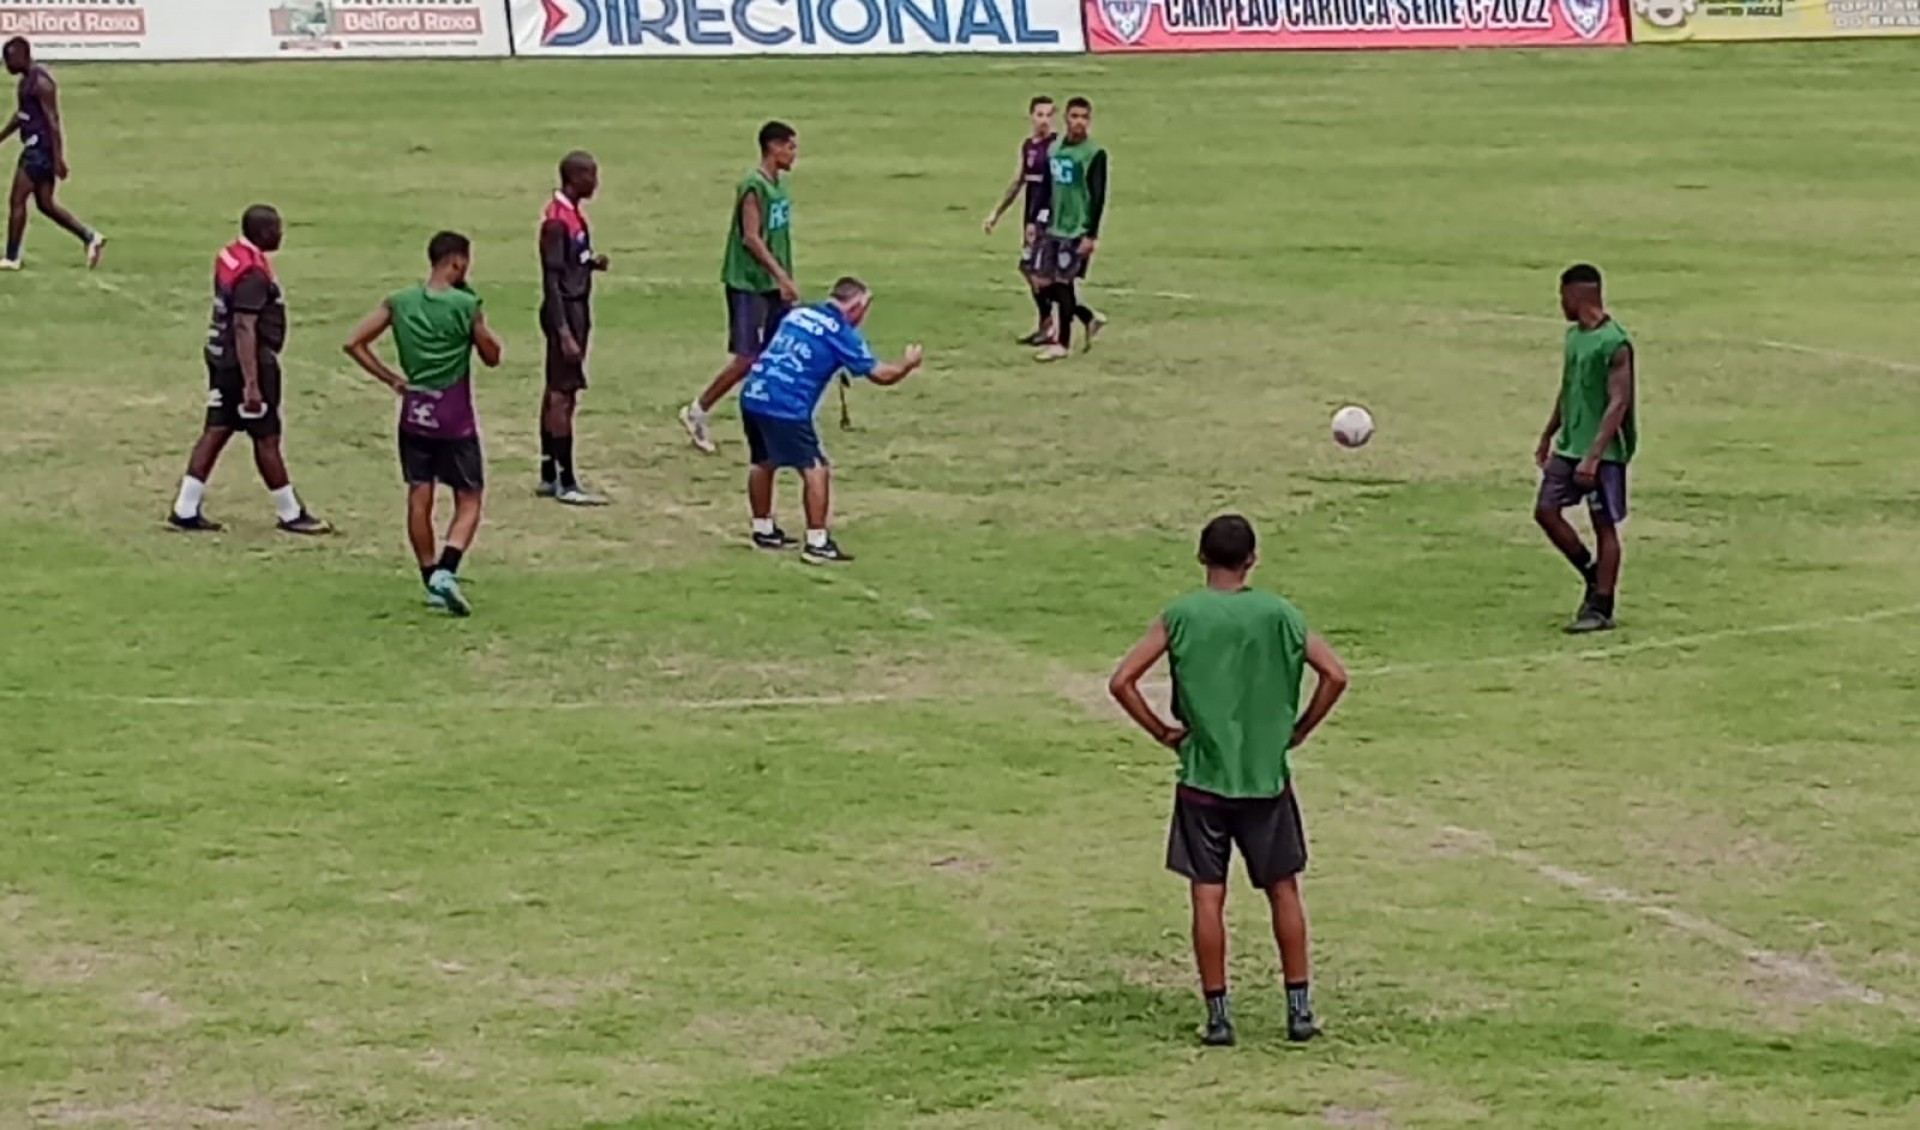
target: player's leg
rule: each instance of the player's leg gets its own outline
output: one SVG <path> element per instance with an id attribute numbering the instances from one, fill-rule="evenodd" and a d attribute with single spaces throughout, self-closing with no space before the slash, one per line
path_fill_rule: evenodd
<path id="1" fill-rule="evenodd" d="M 802 552 L 803 559 L 813 564 L 843 564 L 853 562 L 853 557 L 840 548 L 830 532 L 832 471 L 830 465 L 824 459 L 801 470 L 803 507 L 806 524 L 805 543 Z"/>
<path id="2" fill-rule="evenodd" d="M 318 535 L 331 533 L 330 524 L 306 511 L 290 481 L 278 428 L 268 434 L 254 434 L 253 441 L 256 468 L 263 483 L 269 491 L 276 513 L 278 528 L 284 532 L 306 535 Z"/>
<path id="3" fill-rule="evenodd" d="M 484 489 L 454 489 L 454 493 L 454 514 L 449 524 L 441 551 L 428 578 L 429 592 L 443 602 L 448 611 L 457 617 L 466 617 L 473 611 L 459 583 L 458 572 L 482 522 Z"/>
<path id="4" fill-rule="evenodd" d="M 1236 808 L 1234 837 L 1245 858 L 1250 881 L 1267 896 L 1287 994 L 1289 1039 L 1298 1042 L 1310 1040 L 1319 1034 L 1312 1006 L 1310 987 L 1311 972 L 1308 924 L 1299 879 L 1307 864 L 1308 853 L 1303 824 L 1295 796 L 1290 787 L 1281 796 L 1265 801 L 1244 802 Z"/>
<path id="5" fill-rule="evenodd" d="M 1084 259 L 1080 263 L 1074 285 L 1074 318 L 1085 326 L 1086 332 L 1083 350 L 1090 350 L 1094 341 L 1107 324 L 1107 319 L 1105 315 L 1086 305 L 1082 299 L 1083 287 L 1089 265 Z"/>
<path id="6" fill-rule="evenodd" d="M 1563 512 L 1580 502 L 1582 494 L 1574 480 L 1575 465 L 1572 460 L 1553 455 L 1542 469 L 1534 513 L 1535 520 L 1554 546 L 1581 576 L 1585 587 L 1581 607 L 1583 614 L 1591 598 L 1596 578 L 1596 569 L 1593 556 Z"/>
<path id="7" fill-rule="evenodd" d="M 723 398 L 743 381 L 766 342 L 765 328 L 771 304 L 765 295 L 729 287 L 725 289 L 728 325 L 728 360 L 694 401 L 680 411 L 679 418 L 695 448 L 706 454 L 714 454 L 718 449 L 711 435 L 710 414 Z"/>
<path id="8" fill-rule="evenodd" d="M 87 250 L 89 267 L 96 266 L 104 247 L 104 238 L 80 221 L 55 199 L 55 183 L 51 180 L 34 185 L 34 195 L 39 211 L 78 239 Z"/>
<path id="9" fill-rule="evenodd" d="M 34 182 L 25 166 L 25 157 L 17 168 L 10 188 L 6 247 L 4 259 L 0 261 L 0 269 L 19 269 L 23 252 L 23 239 L 28 216 L 27 205 L 34 192 Z"/>
<path id="10" fill-rule="evenodd" d="M 434 520 L 436 486 L 432 481 L 418 482 L 408 481 L 406 497 L 406 525 L 408 540 L 416 561 L 421 582 L 427 593 L 426 600 L 429 606 L 445 609 L 446 601 L 433 591 L 432 582 L 438 559 L 437 535 Z M 403 465 L 408 460 L 403 439 Z M 412 478 L 410 466 L 408 477 Z"/>
<path id="11" fill-rule="evenodd" d="M 1610 630 L 1614 625 L 1616 595 L 1623 562 L 1623 548 L 1619 528 L 1628 515 L 1626 466 L 1615 463 L 1601 463 L 1596 489 L 1588 496 L 1588 508 L 1594 531 L 1597 552 L 1589 594 L 1580 613 L 1568 627 L 1569 632 L 1580 633 Z"/>
<path id="12" fill-rule="evenodd" d="M 168 524 L 177 529 L 194 532 L 219 532 L 223 526 L 205 517 L 203 511 L 205 489 L 220 455 L 233 433 L 232 429 L 209 422 L 190 452 L 187 467 L 168 517 Z"/>
<path id="13" fill-rule="evenodd" d="M 1232 838 L 1222 802 L 1204 802 L 1182 787 L 1176 790 L 1167 843 L 1166 868 L 1188 880 L 1190 887 L 1192 944 L 1207 1013 L 1202 1042 L 1216 1046 L 1230 1046 L 1235 1040 L 1228 993 L 1225 907 Z"/>

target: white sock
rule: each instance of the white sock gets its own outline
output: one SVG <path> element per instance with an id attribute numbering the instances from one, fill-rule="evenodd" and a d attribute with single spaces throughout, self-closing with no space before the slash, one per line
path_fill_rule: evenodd
<path id="1" fill-rule="evenodd" d="M 754 534 L 764 536 L 771 536 L 775 529 L 775 522 L 771 517 L 763 518 L 752 518 L 752 529 Z"/>
<path id="2" fill-rule="evenodd" d="M 806 532 L 806 543 L 808 547 L 817 549 L 825 547 L 829 540 L 829 532 L 825 529 L 815 529 L 809 528 Z"/>
<path id="3" fill-rule="evenodd" d="M 703 422 L 709 418 L 709 411 L 701 406 L 697 399 L 689 405 L 688 409 L 689 417 L 695 420 Z"/>
<path id="4" fill-rule="evenodd" d="M 284 522 L 291 522 L 302 514 L 302 507 L 290 482 L 281 488 L 270 492 L 278 518 Z"/>
<path id="5" fill-rule="evenodd" d="M 174 506 L 174 514 L 182 520 L 191 519 L 200 513 L 206 485 L 204 481 L 187 474 L 183 479 Z"/>

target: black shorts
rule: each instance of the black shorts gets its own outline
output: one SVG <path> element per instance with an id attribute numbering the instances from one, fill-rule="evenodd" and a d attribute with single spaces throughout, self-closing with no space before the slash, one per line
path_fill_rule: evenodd
<path id="1" fill-rule="evenodd" d="M 36 185 L 46 185 L 54 183 L 56 179 L 55 164 L 50 151 L 41 145 L 22 149 L 18 162 L 18 169 L 26 174 L 31 182 Z"/>
<path id="2" fill-rule="evenodd" d="M 725 291 L 728 319 L 728 352 L 735 357 L 757 358 L 764 350 L 790 308 L 779 292 L 753 292 L 727 287 Z"/>
<path id="3" fill-rule="evenodd" d="M 748 444 L 751 464 L 758 466 L 804 470 L 830 464 L 812 421 L 796 421 L 768 418 L 743 410 L 741 417 Z"/>
<path id="4" fill-rule="evenodd" d="M 1066 239 L 1047 234 L 1041 237 L 1035 253 L 1034 275 L 1062 282 L 1083 279 L 1088 274 L 1089 261 L 1080 253 L 1080 238 Z"/>
<path id="5" fill-rule="evenodd" d="M 1023 275 L 1036 276 L 1040 274 L 1039 265 L 1039 252 L 1043 234 L 1037 233 L 1030 239 L 1024 239 L 1020 252 L 1018 268 Z"/>
<path id="6" fill-rule="evenodd" d="M 1576 480 L 1577 463 L 1569 458 L 1554 454 L 1543 468 L 1536 506 L 1541 509 L 1561 510 L 1584 504 L 1595 523 L 1618 526 L 1626 522 L 1629 514 L 1627 465 L 1604 461 L 1599 464 L 1594 488 L 1590 491 L 1582 489 Z"/>
<path id="7" fill-rule="evenodd" d="M 484 488 L 485 476 L 484 454 L 478 437 L 450 438 L 425 436 L 401 430 L 398 439 L 399 457 L 404 481 L 410 486 L 443 484 L 458 492 L 479 491 Z"/>
<path id="8" fill-rule="evenodd" d="M 1305 870 L 1309 856 L 1299 808 L 1291 788 L 1273 798 L 1229 799 L 1182 787 L 1176 790 L 1166 858 L 1166 868 L 1200 884 L 1224 884 L 1227 880 L 1232 849 L 1238 846 L 1253 886 L 1262 891 Z"/>
<path id="9" fill-rule="evenodd" d="M 205 427 L 244 432 L 256 440 L 280 435 L 282 431 L 281 407 L 282 379 L 277 357 L 264 351 L 260 356 L 258 367 L 261 396 L 265 413 L 255 419 L 242 416 L 245 392 L 244 376 L 237 364 L 207 359 L 208 383 Z"/>
<path id="10" fill-rule="evenodd" d="M 592 328 L 591 307 L 586 301 L 561 303 L 558 313 L 543 303 L 540 313 L 540 322 L 546 345 L 545 386 L 549 392 L 576 393 L 587 388 L 586 357 Z M 578 359 L 569 359 L 562 348 L 561 328 L 564 323 L 582 352 Z"/>

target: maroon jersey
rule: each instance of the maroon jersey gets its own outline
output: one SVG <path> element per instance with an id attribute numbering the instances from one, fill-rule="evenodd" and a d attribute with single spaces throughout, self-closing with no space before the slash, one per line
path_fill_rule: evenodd
<path id="1" fill-rule="evenodd" d="M 206 351 L 208 362 L 221 367 L 238 367 L 234 337 L 234 315 L 242 313 L 256 316 L 256 342 L 260 361 L 271 364 L 286 344 L 287 321 L 282 292 L 266 254 L 243 238 L 228 245 L 215 258 L 213 277 L 213 302 Z"/>
<path id="2" fill-rule="evenodd" d="M 399 427 L 401 431 L 430 438 L 455 439 L 472 438 L 478 434 L 477 415 L 473 401 L 471 376 L 465 376 L 443 390 L 409 387 L 403 392 Z"/>
<path id="3" fill-rule="evenodd" d="M 543 275 L 543 303 L 550 306 L 556 302 L 572 305 L 583 305 L 589 301 L 592 289 L 594 253 L 586 220 L 578 204 L 557 191 L 543 214 L 539 237 L 541 263 Z"/>
<path id="4" fill-rule="evenodd" d="M 1025 186 L 1024 222 L 1044 229 L 1050 222 L 1051 173 L 1050 168 L 1050 151 L 1055 139 L 1052 134 L 1044 138 L 1030 138 L 1022 143 L 1021 152 L 1022 179 Z"/>

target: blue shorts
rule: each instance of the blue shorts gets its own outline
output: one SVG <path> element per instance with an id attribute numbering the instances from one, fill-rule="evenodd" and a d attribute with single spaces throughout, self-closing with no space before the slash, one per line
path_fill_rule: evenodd
<path id="1" fill-rule="evenodd" d="M 777 419 L 742 411 L 741 418 L 749 447 L 751 464 L 757 466 L 805 470 L 830 464 L 826 453 L 820 442 L 813 422 Z"/>
<path id="2" fill-rule="evenodd" d="M 1536 506 L 1543 509 L 1561 510 L 1584 504 L 1595 523 L 1616 526 L 1626 523 L 1629 513 L 1627 465 L 1621 463 L 1604 461 L 1599 464 L 1594 490 L 1583 490 L 1575 480 L 1577 461 L 1555 454 L 1544 467 Z"/>
<path id="3" fill-rule="evenodd" d="M 26 174 L 31 182 L 37 186 L 51 184 L 56 180 L 55 164 L 51 152 L 43 147 L 36 146 L 23 149 L 18 160 L 18 169 Z"/>

